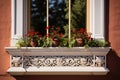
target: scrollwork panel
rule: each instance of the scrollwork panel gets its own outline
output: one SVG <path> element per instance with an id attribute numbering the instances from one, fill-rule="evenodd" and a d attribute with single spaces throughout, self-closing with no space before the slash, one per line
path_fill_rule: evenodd
<path id="1" fill-rule="evenodd" d="M 98 57 L 100 56 L 96 56 L 95 60 L 93 57 L 94 56 L 24 56 L 24 67 L 31 67 L 29 66 L 33 67 L 31 66 L 39 67 L 44 66 L 98 66 L 99 67 L 100 66 L 99 62 L 103 62 L 104 63 L 101 57 L 102 57 L 104 56 Z M 94 64 L 95 61 L 95 65 Z M 101 66 L 103 66 L 102 64 Z"/>
<path id="2" fill-rule="evenodd" d="M 22 60 L 22 56 L 12 56 L 11 61 L 11 66 L 14 67 L 22 67 L 22 64 L 24 68 L 32 67 L 36 67 L 49 66 L 47 67 L 52 66 L 90 66 L 101 67 L 105 67 L 105 56 L 101 56 L 97 55 L 93 57 L 93 55 L 85 56 L 79 55 L 81 56 L 24 56 Z"/>

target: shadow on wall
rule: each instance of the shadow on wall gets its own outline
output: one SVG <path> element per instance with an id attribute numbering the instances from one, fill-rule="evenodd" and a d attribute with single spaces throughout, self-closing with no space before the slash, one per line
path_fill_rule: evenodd
<path id="1" fill-rule="evenodd" d="M 118 80 L 115 78 L 119 78 L 117 79 L 120 80 L 120 57 L 117 56 L 117 52 L 116 54 L 115 51 L 111 50 L 107 56 L 107 66 L 110 71 L 107 76 L 110 80 L 113 80 L 111 79 L 116 80 Z"/>
<path id="2" fill-rule="evenodd" d="M 13 77 L 17 79 L 15 80 L 120 80 L 120 59 L 112 49 L 108 54 L 107 57 L 107 67 L 109 68 L 110 72 L 106 75 L 100 76 L 102 75 L 96 76 L 90 75 L 92 76 L 88 75 L 43 75 L 39 76 L 41 75 L 33 76 L 28 76 L 30 75 L 26 76 L 15 76 Z"/>

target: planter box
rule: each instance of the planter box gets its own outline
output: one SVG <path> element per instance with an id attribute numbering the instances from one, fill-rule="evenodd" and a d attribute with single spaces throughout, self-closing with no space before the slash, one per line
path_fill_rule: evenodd
<path id="1" fill-rule="evenodd" d="M 70 48 L 62 47 L 51 47 L 47 48 L 35 47 L 23 47 L 19 48 L 13 47 L 6 47 L 6 51 L 10 54 L 10 67 L 8 70 L 9 73 L 13 75 L 104 75 L 108 73 L 106 72 L 110 72 L 109 71 L 106 66 L 106 56 L 110 49 L 109 47 L 93 47 L 95 48 L 89 47 L 91 48 L 77 47 Z"/>

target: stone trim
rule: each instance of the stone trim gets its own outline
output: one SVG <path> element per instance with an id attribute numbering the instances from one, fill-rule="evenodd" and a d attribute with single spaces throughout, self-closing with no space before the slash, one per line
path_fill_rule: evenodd
<path id="1" fill-rule="evenodd" d="M 35 75 L 40 74 L 41 76 L 42 72 L 44 74 L 48 74 L 50 75 L 55 73 L 59 74 L 63 74 L 62 73 L 67 75 L 68 74 L 79 74 L 96 75 L 104 75 L 108 73 L 106 72 L 110 72 L 109 71 L 106 66 L 106 56 L 110 49 L 109 47 L 97 47 L 91 48 L 93 47 L 87 48 L 82 47 L 66 48 L 65 47 L 57 48 L 59 47 L 55 48 L 51 47 L 51 48 L 31 47 L 23 47 L 19 48 L 13 47 L 6 47 L 6 51 L 11 55 L 10 62 L 10 67 L 8 70 L 8 72 L 14 75 L 16 75 L 16 72 L 18 75 L 23 74 L 27 75 L 34 74 Z"/>

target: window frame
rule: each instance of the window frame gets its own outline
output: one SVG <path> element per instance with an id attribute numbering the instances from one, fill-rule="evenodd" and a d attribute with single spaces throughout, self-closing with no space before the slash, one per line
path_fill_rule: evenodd
<path id="1" fill-rule="evenodd" d="M 104 24 L 106 24 L 104 22 L 105 18 L 104 14 L 106 13 L 104 11 L 105 7 L 104 9 L 105 5 L 104 7 L 105 0 L 90 0 L 90 32 L 92 32 L 92 37 L 96 39 L 103 39 L 104 41 L 105 37 L 105 33 L 103 32 L 105 32 L 105 28 Z"/>
<path id="2" fill-rule="evenodd" d="M 15 46 L 15 45 L 18 40 L 18 38 L 23 37 L 24 37 L 24 34 L 30 29 L 26 26 L 29 26 L 30 21 L 29 21 L 28 17 L 30 13 L 29 12 L 28 13 L 29 9 L 27 9 L 29 5 L 29 4 L 26 2 L 30 0 L 11 0 L 12 7 L 11 5 L 12 20 L 10 21 L 12 21 L 11 28 L 12 28 L 11 35 L 11 46 Z M 87 32 L 91 32 L 92 33 L 92 37 L 96 39 L 105 39 L 105 35 L 104 30 L 105 32 L 104 28 L 105 30 L 104 25 L 104 17 L 105 19 L 104 12 L 104 6 L 105 8 L 104 3 L 106 1 L 102 0 L 87 0 L 87 26 L 86 24 L 87 28 Z M 69 22 L 70 24 L 70 21 Z"/>

